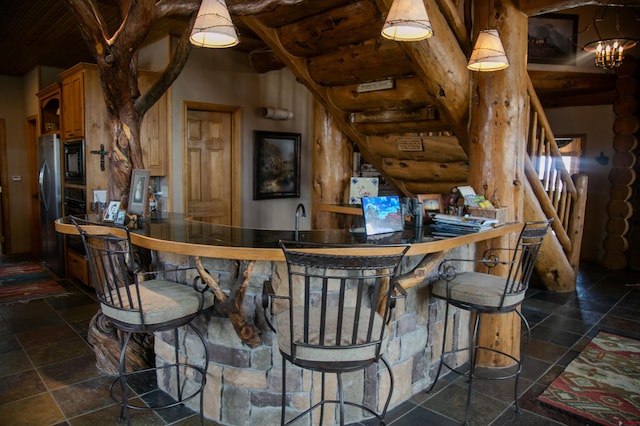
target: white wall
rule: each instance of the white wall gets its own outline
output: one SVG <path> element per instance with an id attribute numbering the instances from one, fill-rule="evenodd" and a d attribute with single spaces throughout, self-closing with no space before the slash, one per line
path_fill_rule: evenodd
<path id="1" fill-rule="evenodd" d="M 282 229 L 293 229 L 295 209 L 298 203 L 303 202 L 307 209 L 307 218 L 300 221 L 300 229 L 308 229 L 310 225 L 311 185 L 311 142 L 312 98 L 310 92 L 302 85 L 298 83 L 292 73 L 286 69 L 259 74 L 252 70 L 249 63 L 248 54 L 235 50 L 194 48 L 185 67 L 171 88 L 171 127 L 169 156 L 173 178 L 170 183 L 169 194 L 172 211 L 182 211 L 183 206 L 181 177 L 183 172 L 183 106 L 185 101 L 240 106 L 242 113 L 242 177 L 241 181 L 242 199 L 242 226 L 253 228 Z M 302 142 L 301 155 L 301 197 L 253 201 L 253 130 L 278 131 L 300 133 Z M 259 109 L 268 106 L 291 110 L 294 114 L 293 120 L 277 121 L 263 118 Z"/>
<path id="2" fill-rule="evenodd" d="M 608 216 L 606 209 L 609 199 L 611 185 L 608 178 L 609 173 L 612 167 L 612 159 L 614 154 L 613 143 L 613 123 L 615 119 L 615 114 L 611 105 L 586 107 L 570 107 L 544 110 L 555 136 L 571 134 L 586 134 L 586 144 L 583 148 L 583 157 L 580 163 L 580 172 L 588 175 L 587 203 L 585 217 L 585 229 L 582 246 L 581 258 L 599 263 L 602 258 L 604 251 L 602 244 L 606 235 L 606 227 Z M 594 159 L 602 153 L 609 158 L 609 162 L 606 166 L 598 164 Z"/>

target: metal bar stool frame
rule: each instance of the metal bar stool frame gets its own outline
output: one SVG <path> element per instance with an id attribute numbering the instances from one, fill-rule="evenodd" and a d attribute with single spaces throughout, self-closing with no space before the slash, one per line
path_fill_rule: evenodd
<path id="1" fill-rule="evenodd" d="M 443 259 L 438 266 L 438 279 L 432 286 L 432 296 L 446 301 L 445 308 L 445 322 L 440 360 L 435 380 L 426 392 L 430 392 L 435 386 L 439 378 L 443 365 L 455 373 L 468 378 L 467 395 L 465 410 L 464 424 L 468 424 L 469 420 L 473 380 L 503 380 L 515 377 L 514 396 L 516 412 L 520 412 L 517 391 L 524 358 L 531 338 L 531 330 L 528 322 L 518 308 L 524 299 L 542 242 L 553 220 L 526 222 L 521 231 L 515 248 L 491 248 L 486 250 L 480 260 L 460 259 Z M 482 314 L 501 314 L 515 311 L 525 328 L 526 340 L 519 358 L 498 349 L 479 345 L 478 334 Z M 450 305 L 470 312 L 470 324 L 469 341 L 467 347 L 446 351 Z M 483 375 L 477 368 L 478 355 L 482 351 L 488 351 L 508 358 L 515 364 L 502 374 Z M 472 263 L 485 266 L 489 272 L 458 272 L 455 264 Z M 456 359 L 455 355 L 468 350 L 469 363 L 456 367 L 446 360 L 450 357 Z M 507 277 L 491 276 L 491 270 L 499 265 L 509 267 Z M 511 254 L 510 260 L 500 260 L 500 256 L 505 257 L 505 253 Z M 483 284 L 475 289 L 478 284 Z"/>
<path id="2" fill-rule="evenodd" d="M 290 424 L 320 408 L 320 424 L 323 424 L 325 405 L 334 404 L 339 406 L 340 425 L 345 423 L 345 405 L 358 407 L 373 415 L 383 424 L 393 391 L 394 381 L 392 370 L 384 355 L 389 334 L 387 327 L 397 299 L 406 296 L 406 292 L 393 280 L 409 245 L 358 247 L 365 255 L 341 255 L 332 253 L 332 249 L 345 246 L 280 241 L 286 259 L 288 276 L 288 295 L 276 295 L 270 281 L 266 282 L 263 289 L 263 306 L 267 323 L 277 336 L 274 345 L 278 345 L 282 358 L 282 384 L 281 425 Z M 380 361 L 384 364 L 390 378 L 390 388 L 381 414 L 361 403 L 345 400 L 341 373 L 361 370 Z M 287 362 L 305 369 L 321 372 L 321 400 L 285 423 L 286 413 L 286 372 Z M 328 372 L 337 374 L 338 399 L 326 399 L 325 386 L 325 376 Z M 296 304 L 296 295 L 301 296 L 302 303 Z M 387 250 L 386 254 L 376 254 L 380 250 Z M 329 249 L 320 252 L 308 249 Z M 389 254 L 390 247 L 394 253 Z"/>
<path id="3" fill-rule="evenodd" d="M 83 241 L 95 290 L 103 315 L 118 331 L 120 347 L 118 376 L 109 387 L 110 397 L 121 406 L 118 421 L 126 420 L 128 426 L 131 421 L 129 410 L 151 411 L 175 407 L 199 396 L 200 423 L 204 425 L 204 402 L 203 397 L 209 360 L 207 342 L 202 334 L 191 322 L 196 316 L 212 307 L 214 299 L 207 286 L 198 286 L 199 277 L 195 278 L 192 285 L 188 285 L 156 278 L 164 271 L 143 272 L 138 264 L 131 242 L 130 231 L 125 227 L 119 227 L 108 224 L 92 222 L 76 217 L 70 217 Z M 126 351 L 133 333 L 147 334 L 173 330 L 174 344 L 174 363 L 126 372 Z M 130 378 L 161 369 L 174 369 L 177 387 L 177 401 L 151 406 L 131 404 L 127 382 Z M 204 361 L 201 366 L 180 361 L 178 328 L 187 326 L 199 339 L 203 347 Z M 182 301 L 189 306 L 182 309 L 176 306 L 166 308 L 175 312 L 166 313 L 151 307 L 145 297 L 156 295 L 165 298 L 175 298 L 176 303 Z M 183 395 L 182 377 L 190 370 L 194 376 L 200 375 L 200 382 L 189 395 Z M 143 276 L 152 276 L 150 280 L 140 281 Z M 179 271 L 193 268 L 180 268 Z"/>

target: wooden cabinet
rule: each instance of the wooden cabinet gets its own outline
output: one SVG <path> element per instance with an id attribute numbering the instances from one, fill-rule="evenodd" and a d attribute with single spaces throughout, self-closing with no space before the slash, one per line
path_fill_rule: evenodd
<path id="1" fill-rule="evenodd" d="M 105 161 L 105 170 L 101 169 L 100 156 L 94 152 L 101 152 L 101 144 L 108 150 L 111 138 L 105 101 L 100 83 L 97 66 L 93 64 L 80 63 L 61 73 L 62 85 L 61 93 L 62 97 L 62 136 L 64 141 L 84 139 L 85 143 L 85 185 L 79 187 L 86 189 L 87 205 L 88 210 L 93 197 L 93 190 L 107 190 L 108 166 L 108 161 Z M 80 185 L 71 185 L 77 187 Z"/>
<path id="2" fill-rule="evenodd" d="M 149 170 L 151 176 L 162 176 L 166 175 L 167 140 L 167 101 L 165 93 L 146 113 L 141 124 L 140 135 L 140 140 L 145 168 Z M 138 72 L 138 82 L 140 93 L 146 93 L 153 83 L 158 79 L 160 74 L 142 70 Z"/>
<path id="3" fill-rule="evenodd" d="M 81 282 L 88 285 L 92 286 L 89 274 L 87 261 L 83 255 L 72 250 L 67 250 L 67 271 L 68 275 L 77 279 Z"/>
<path id="4" fill-rule="evenodd" d="M 77 66 L 65 71 L 62 75 L 62 96 L 63 100 L 62 117 L 63 137 L 66 139 L 79 139 L 84 137 L 84 73 L 82 69 L 76 69 Z"/>
<path id="5" fill-rule="evenodd" d="M 61 102 L 60 86 L 59 83 L 55 83 L 39 91 L 37 95 L 39 99 L 39 133 L 41 134 L 57 133 L 60 129 L 60 116 L 61 112 L 60 108 Z"/>

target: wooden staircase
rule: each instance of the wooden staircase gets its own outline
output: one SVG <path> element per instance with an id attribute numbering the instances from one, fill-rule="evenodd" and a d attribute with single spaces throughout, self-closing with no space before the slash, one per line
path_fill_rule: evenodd
<path id="1" fill-rule="evenodd" d="M 265 72 L 286 66 L 312 93 L 345 136 L 355 144 L 362 155 L 405 197 L 423 193 L 448 193 L 452 187 L 467 183 L 469 167 L 469 133 L 470 72 L 466 68 L 470 43 L 467 30 L 455 4 L 450 0 L 425 3 L 436 36 L 418 43 L 400 43 L 386 40 L 379 34 L 392 0 L 296 0 L 275 2 L 246 2 L 227 0 L 230 10 L 241 33 L 255 35 L 268 47 L 251 52 L 251 64 L 257 72 Z M 554 218 L 554 232 L 539 269 L 545 276 L 545 284 L 553 290 L 566 291 L 575 288 L 575 273 L 579 257 L 586 190 L 586 177 L 574 182 L 567 172 L 539 101 L 529 80 L 530 113 L 526 168 L 527 183 L 524 220 Z"/>

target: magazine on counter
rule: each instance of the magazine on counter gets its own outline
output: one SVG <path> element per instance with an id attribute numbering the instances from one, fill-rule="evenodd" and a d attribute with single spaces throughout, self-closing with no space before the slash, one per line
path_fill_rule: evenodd
<path id="1" fill-rule="evenodd" d="M 490 229 L 499 224 L 497 219 L 472 216 L 458 216 L 443 214 L 436 214 L 433 218 L 433 223 L 431 226 L 433 235 L 437 237 L 447 237 L 463 235 Z"/>

